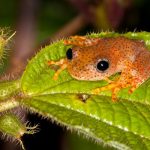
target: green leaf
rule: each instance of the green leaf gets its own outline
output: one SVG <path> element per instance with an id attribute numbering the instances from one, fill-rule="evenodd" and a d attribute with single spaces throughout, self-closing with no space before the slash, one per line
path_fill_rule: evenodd
<path id="1" fill-rule="evenodd" d="M 68 126 L 69 129 L 78 131 L 79 133 L 83 133 L 90 137 L 94 138 L 98 142 L 103 142 L 113 147 L 115 143 L 120 147 L 120 144 L 125 147 L 129 147 L 135 149 L 150 148 L 150 118 L 149 116 L 150 112 L 149 107 L 146 107 L 142 104 L 136 102 L 134 103 L 131 101 L 127 101 L 122 100 L 117 103 L 112 102 L 109 97 L 103 96 L 90 96 L 84 104 L 81 100 L 77 95 L 72 94 L 50 94 L 41 96 L 33 97 L 29 99 L 23 99 L 23 103 L 26 107 L 30 107 L 30 109 L 43 115 L 49 117 L 53 119 L 58 123 Z M 140 145 L 136 144 L 140 142 Z"/>
<path id="2" fill-rule="evenodd" d="M 68 149 L 75 150 L 93 150 L 91 149 L 98 150 L 108 150 L 108 148 L 106 145 L 105 147 L 93 142 L 94 141 L 90 141 L 85 138 L 84 138 L 81 136 L 76 135 L 76 134 L 71 133 L 67 133 L 65 137 L 65 141 L 66 140 L 68 144 L 67 143 Z M 114 150 L 114 148 L 109 148 L 109 150 Z"/>
<path id="3" fill-rule="evenodd" d="M 56 61 L 60 59 L 65 57 L 65 54 L 68 47 L 64 45 L 62 40 L 48 46 L 41 50 L 29 63 L 22 77 L 21 82 L 21 87 L 25 98 L 22 99 L 22 104 L 30 109 L 39 113 L 46 117 L 50 118 L 72 130 L 75 130 L 80 133 L 84 133 L 88 137 L 90 137 L 98 142 L 114 147 L 118 149 L 150 149 L 150 91 L 150 80 L 148 80 L 137 89 L 134 93 L 130 95 L 126 89 L 121 90 L 118 96 L 119 97 L 118 102 L 115 103 L 111 101 L 111 95 L 110 91 L 101 92 L 100 95 L 92 95 L 91 93 L 92 89 L 103 86 L 108 83 L 104 81 L 81 81 L 73 79 L 65 69 L 59 76 L 58 80 L 53 80 L 53 76 L 55 72 L 53 68 L 50 68 L 47 64 L 48 60 L 52 60 Z M 124 36 L 133 39 L 144 40 L 148 48 L 150 48 L 150 34 L 146 32 L 134 33 L 119 34 L 111 32 L 107 33 L 102 32 L 98 34 L 91 34 L 87 36 L 92 37 L 109 37 Z"/>

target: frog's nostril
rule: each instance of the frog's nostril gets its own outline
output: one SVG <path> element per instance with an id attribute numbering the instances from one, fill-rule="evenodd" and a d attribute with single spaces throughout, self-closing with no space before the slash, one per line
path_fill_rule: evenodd
<path id="1" fill-rule="evenodd" d="M 97 70 L 100 71 L 104 71 L 108 69 L 109 67 L 109 63 L 107 59 L 103 59 L 99 60 L 96 66 Z"/>
<path id="2" fill-rule="evenodd" d="M 67 59 L 71 60 L 73 56 L 72 51 L 72 50 L 73 49 L 69 48 L 66 53 L 66 55 Z"/>

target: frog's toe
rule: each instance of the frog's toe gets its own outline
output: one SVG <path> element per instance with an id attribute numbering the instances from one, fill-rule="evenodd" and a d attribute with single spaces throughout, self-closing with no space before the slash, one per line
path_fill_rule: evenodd
<path id="1" fill-rule="evenodd" d="M 103 90 L 101 88 L 97 88 L 95 89 L 94 89 L 90 92 L 93 94 L 97 95 Z"/>
<path id="2" fill-rule="evenodd" d="M 112 89 L 112 101 L 115 102 L 117 101 L 117 96 L 118 92 L 122 89 L 120 87 L 116 87 Z"/>
<path id="3" fill-rule="evenodd" d="M 133 86 L 129 89 L 128 93 L 131 94 L 137 89 L 138 85 L 131 85 Z"/>
<path id="4" fill-rule="evenodd" d="M 59 69 L 57 69 L 53 77 L 53 80 L 57 80 L 59 75 L 63 70 L 67 68 L 67 64 L 66 59 L 61 59 L 58 61 L 50 61 L 52 60 L 48 61 L 48 64 L 49 66 L 54 65 L 59 66 Z"/>

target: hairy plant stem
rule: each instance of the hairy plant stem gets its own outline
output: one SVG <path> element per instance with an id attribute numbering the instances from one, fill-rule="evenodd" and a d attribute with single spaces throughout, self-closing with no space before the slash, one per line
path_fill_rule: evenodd
<path id="1" fill-rule="evenodd" d="M 6 101 L 0 102 L 0 113 L 14 108 L 19 106 L 19 102 L 17 100 L 16 102 L 14 98 L 11 98 Z"/>
<path id="2" fill-rule="evenodd" d="M 20 89 L 20 80 L 13 80 L 15 81 L 10 81 L 0 82 L 0 112 L 3 112 L 14 108 L 19 106 L 18 96 Z"/>

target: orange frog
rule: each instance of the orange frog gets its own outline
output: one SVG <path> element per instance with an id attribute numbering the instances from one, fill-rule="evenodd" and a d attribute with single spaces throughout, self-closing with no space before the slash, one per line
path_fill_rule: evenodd
<path id="1" fill-rule="evenodd" d="M 61 71 L 67 68 L 68 71 L 72 77 L 78 80 L 84 80 L 93 81 L 102 80 L 107 80 L 109 84 L 103 87 L 97 88 L 92 90 L 92 94 L 99 94 L 101 91 L 110 90 L 112 91 L 112 100 L 116 102 L 117 94 L 120 89 L 130 87 L 129 93 L 131 93 L 150 76 L 150 51 L 146 47 L 143 41 L 138 40 L 134 40 L 123 37 L 107 38 L 91 38 L 79 36 L 74 36 L 67 40 L 64 40 L 64 44 L 68 45 L 72 45 L 72 48 L 69 48 L 66 53 L 66 57 L 56 62 L 54 61 L 48 61 L 49 65 L 55 64 L 61 66 L 55 73 L 54 77 L 55 81 Z M 120 76 L 117 80 L 113 81 L 108 78 L 112 75 L 118 72 L 122 74 Z"/>

